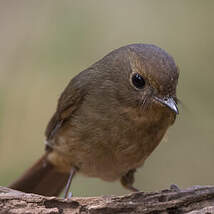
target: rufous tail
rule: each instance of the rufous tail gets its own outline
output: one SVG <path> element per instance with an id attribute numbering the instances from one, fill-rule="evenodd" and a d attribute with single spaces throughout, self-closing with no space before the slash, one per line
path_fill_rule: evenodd
<path id="1" fill-rule="evenodd" d="M 10 188 L 24 192 L 29 193 L 34 193 L 46 196 L 57 196 L 61 193 L 67 182 L 69 175 L 69 173 L 65 173 L 57 171 L 55 166 L 50 163 L 47 159 L 48 153 L 46 153 L 29 169 L 17 180 L 9 186 Z"/>

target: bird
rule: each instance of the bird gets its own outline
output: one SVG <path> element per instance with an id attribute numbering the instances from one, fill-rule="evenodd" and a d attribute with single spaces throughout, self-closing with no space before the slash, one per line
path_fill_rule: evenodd
<path id="1" fill-rule="evenodd" d="M 173 125 L 178 114 L 178 100 L 176 95 L 176 91 L 179 75 L 179 70 L 172 56 L 160 47 L 152 44 L 137 43 L 127 45 L 114 50 L 75 76 L 71 80 L 58 99 L 56 110 L 48 124 L 45 133 L 46 138 L 45 143 L 45 151 L 41 158 L 19 178 L 10 185 L 10 188 L 29 193 L 35 193 L 48 196 L 58 196 L 66 186 L 65 197 L 68 196 L 69 188 L 74 175 L 79 174 L 90 177 L 96 177 L 108 182 L 119 181 L 127 189 L 131 191 L 139 191 L 134 186 L 135 174 L 136 170 L 144 165 L 145 161 L 159 144 L 170 126 Z"/>

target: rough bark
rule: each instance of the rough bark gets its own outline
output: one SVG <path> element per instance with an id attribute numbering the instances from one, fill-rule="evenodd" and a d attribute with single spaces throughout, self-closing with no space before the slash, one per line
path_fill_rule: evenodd
<path id="1" fill-rule="evenodd" d="M 57 213 L 70 214 L 78 213 L 89 214 L 103 214 L 126 213 L 133 214 L 137 213 L 150 214 L 163 214 L 167 213 L 172 214 L 179 214 L 183 213 L 194 214 L 200 214 L 198 213 L 209 214 L 214 213 L 214 186 L 195 186 L 188 189 L 180 190 L 175 187 L 158 192 L 144 193 L 142 192 L 119 196 L 85 197 L 87 198 L 73 197 L 69 199 L 65 199 L 53 197 L 46 197 L 34 194 L 27 194 L 4 187 L 0 187 L 0 213 L 15 214 L 29 213 L 36 214 L 53 214 Z"/>

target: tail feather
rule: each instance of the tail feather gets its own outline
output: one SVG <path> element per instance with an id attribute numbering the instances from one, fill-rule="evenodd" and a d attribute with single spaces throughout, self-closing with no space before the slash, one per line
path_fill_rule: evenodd
<path id="1" fill-rule="evenodd" d="M 47 159 L 47 157 L 48 153 L 46 153 L 29 169 L 17 180 L 12 184 L 9 187 L 13 189 L 29 193 L 34 193 L 43 195 L 48 196 L 57 196 L 61 193 L 67 182 L 69 175 L 68 173 L 64 173 L 57 171 L 55 166 L 50 163 Z"/>

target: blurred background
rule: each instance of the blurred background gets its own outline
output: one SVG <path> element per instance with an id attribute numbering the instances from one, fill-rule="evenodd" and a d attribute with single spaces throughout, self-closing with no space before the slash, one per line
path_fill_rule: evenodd
<path id="1" fill-rule="evenodd" d="M 167 135 L 136 175 L 136 187 L 144 191 L 154 191 L 167 188 L 174 183 L 183 188 L 193 185 L 201 185 L 214 184 L 214 172 L 213 168 L 214 160 L 214 101 L 213 97 L 214 87 L 214 12 L 214 0 L 205 1 L 183 0 L 178 1 L 164 0 L 160 1 L 154 0 L 135 0 L 129 1 L 123 0 L 113 1 L 95 0 L 85 1 L 61 0 L 31 1 L 27 0 L 17 1 L 10 1 L 0 1 L 0 145 L 0 185 L 6 186 L 16 179 L 27 168 L 40 157 L 44 150 L 44 130 L 56 107 L 56 103 L 60 94 L 72 77 L 95 62 L 113 49 L 132 43 L 153 43 L 163 48 L 173 56 L 180 68 L 180 76 L 178 90 L 178 95 L 183 104 L 180 108 L 180 114 L 174 126 L 169 130 Z M 72 191 L 75 196 L 116 195 L 127 193 L 118 182 L 112 183 L 103 182 L 98 179 L 76 176 L 72 185 Z"/>

